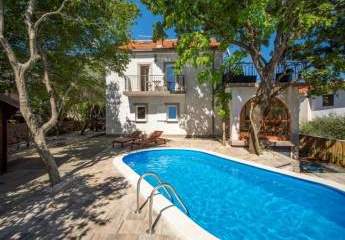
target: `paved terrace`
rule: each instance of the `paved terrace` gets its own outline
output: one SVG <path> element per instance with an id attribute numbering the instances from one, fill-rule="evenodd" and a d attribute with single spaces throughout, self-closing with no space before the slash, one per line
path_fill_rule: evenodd
<path id="1" fill-rule="evenodd" d="M 111 158 L 125 150 L 111 149 L 111 137 L 101 136 L 91 138 L 74 135 L 69 135 L 50 140 L 51 149 L 56 158 L 61 173 L 65 183 L 61 190 L 52 193 L 50 190 L 47 175 L 43 166 L 34 150 L 30 149 L 19 150 L 13 149 L 12 160 L 9 165 L 9 172 L 0 177 L 0 239 L 91 239 L 123 239 L 127 240 L 160 239 L 177 239 L 167 224 L 160 220 L 156 227 L 156 234 L 152 237 L 146 234 L 147 224 L 147 211 L 138 216 L 133 213 L 135 206 L 135 188 L 128 183 L 125 178 L 113 168 Z M 225 147 L 215 140 L 205 139 L 190 139 L 176 138 L 169 141 L 168 146 L 191 147 L 204 149 L 257 162 L 276 167 L 292 170 L 298 170 L 299 163 L 277 153 L 267 152 L 262 156 L 249 155 L 245 149 Z M 306 163 L 302 167 L 315 175 L 345 183 L 345 171 L 331 166 L 325 166 Z"/>

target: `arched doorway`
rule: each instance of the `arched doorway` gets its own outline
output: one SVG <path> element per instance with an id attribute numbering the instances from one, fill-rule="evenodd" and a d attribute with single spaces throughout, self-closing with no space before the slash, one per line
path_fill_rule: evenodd
<path id="1" fill-rule="evenodd" d="M 287 106 L 280 99 L 276 98 L 272 102 L 271 110 L 268 115 L 264 118 L 262 126 L 260 133 L 259 138 L 271 141 L 290 141 L 290 124 L 291 118 Z M 248 132 L 250 124 L 249 115 L 250 108 L 250 104 L 252 100 L 249 100 L 243 107 L 240 114 L 240 140 L 248 140 Z"/>

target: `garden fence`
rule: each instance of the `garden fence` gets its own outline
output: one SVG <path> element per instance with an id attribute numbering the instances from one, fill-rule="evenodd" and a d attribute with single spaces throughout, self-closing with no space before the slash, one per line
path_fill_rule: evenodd
<path id="1" fill-rule="evenodd" d="M 305 135 L 300 135 L 300 143 L 299 147 L 300 155 L 306 157 L 317 160 L 333 163 L 339 166 L 345 167 L 345 141 L 343 140 L 331 139 L 313 136 Z"/>

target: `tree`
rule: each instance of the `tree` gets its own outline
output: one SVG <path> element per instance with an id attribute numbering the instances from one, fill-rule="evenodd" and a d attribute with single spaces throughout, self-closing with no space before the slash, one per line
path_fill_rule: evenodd
<path id="1" fill-rule="evenodd" d="M 309 95 L 321 95 L 330 93 L 340 89 L 345 89 L 345 80 L 344 76 L 345 70 L 345 19 L 345 1 L 339 1 L 339 3 L 335 5 L 333 10 L 331 13 L 334 19 L 330 25 L 322 26 L 303 36 L 303 41 L 296 42 L 289 48 L 288 55 L 293 59 L 305 62 L 307 66 L 303 72 L 303 78 L 310 87 Z"/>
<path id="2" fill-rule="evenodd" d="M 215 94 L 216 98 L 216 102 L 217 112 L 218 116 L 221 118 L 222 122 L 222 144 L 225 145 L 226 145 L 226 122 L 229 118 L 230 114 L 229 102 L 231 99 L 231 93 L 227 92 L 223 84 L 217 89 L 217 90 Z"/>
<path id="3" fill-rule="evenodd" d="M 57 99 L 58 79 L 65 81 L 64 86 L 72 84 L 75 79 L 71 79 L 69 73 L 78 69 L 68 68 L 68 64 L 73 63 L 70 67 L 90 65 L 107 66 L 112 70 L 119 71 L 123 70 L 128 60 L 127 55 L 122 51 L 118 51 L 119 47 L 128 41 L 128 29 L 137 14 L 137 9 L 134 4 L 123 1 L 115 1 L 97 0 L 89 1 L 67 0 L 59 1 L 55 0 L 45 1 L 28 0 L 6 1 L 0 0 L 0 41 L 3 51 L 13 72 L 13 76 L 18 94 L 21 113 L 27 123 L 37 150 L 48 171 L 50 181 L 53 186 L 61 180 L 56 163 L 46 144 L 45 135 L 57 122 L 59 113 Z M 46 120 L 32 105 L 34 98 L 47 100 L 42 102 L 49 106 L 50 116 Z M 30 85 L 36 85 L 41 89 L 41 96 L 36 95 L 34 91 L 30 91 Z M 60 94 L 60 99 L 64 98 Z"/>
<path id="4" fill-rule="evenodd" d="M 330 26 L 335 19 L 331 12 L 339 5 L 339 1 L 325 0 L 257 0 L 253 1 L 249 0 L 241 1 L 230 0 L 226 1 L 192 0 L 176 0 L 172 1 L 156 0 L 142 0 L 152 12 L 163 16 L 162 25 L 166 28 L 175 28 L 179 38 L 178 51 L 180 56 L 178 66 L 191 62 L 201 66 L 211 65 L 213 61 L 212 56 L 204 50 L 212 37 L 216 38 L 220 43 L 221 50 L 231 46 L 239 47 L 250 57 L 260 78 L 259 86 L 251 105 L 250 117 L 249 144 L 250 151 L 257 154 L 261 154 L 261 146 L 258 136 L 260 131 L 263 118 L 269 111 L 273 99 L 284 90 L 275 74 L 276 67 L 287 59 L 287 53 L 291 44 L 322 26 Z M 270 53 L 268 57 L 263 54 L 263 47 L 270 47 Z"/>
<path id="5" fill-rule="evenodd" d="M 85 78 L 80 78 L 78 85 L 72 88 L 69 95 L 65 100 L 65 106 L 64 113 L 70 117 L 83 123 L 81 134 L 84 134 L 84 131 L 89 127 L 94 128 L 97 122 L 96 121 L 104 117 L 106 100 L 104 95 L 105 91 L 105 74 L 103 68 L 99 69 L 92 66 L 87 66 L 82 72 Z"/>

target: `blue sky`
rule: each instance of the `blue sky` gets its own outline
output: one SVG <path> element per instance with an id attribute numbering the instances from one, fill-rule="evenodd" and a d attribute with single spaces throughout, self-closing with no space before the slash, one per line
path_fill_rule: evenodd
<path id="1" fill-rule="evenodd" d="M 152 37 L 152 27 L 154 23 L 162 19 L 160 18 L 162 17 L 153 15 L 140 0 L 136 0 L 132 1 L 135 2 L 139 8 L 140 10 L 140 15 L 137 19 L 135 24 L 132 29 L 132 37 L 135 39 L 143 39 L 150 40 Z M 169 30 L 168 32 L 167 30 L 168 38 L 176 38 L 175 34 L 173 30 Z"/>
<path id="2" fill-rule="evenodd" d="M 140 11 L 140 15 L 137 19 L 135 24 L 132 29 L 132 38 L 135 39 L 140 39 L 151 40 L 152 36 L 153 27 L 152 27 L 154 23 L 162 19 L 162 17 L 160 16 L 156 16 L 151 13 L 144 4 L 142 4 L 140 0 L 133 0 L 137 5 L 138 6 Z M 270 50 L 273 45 L 273 35 L 270 41 L 271 41 L 268 47 L 266 47 L 262 48 L 262 51 L 265 58 L 269 58 L 270 52 Z M 175 32 L 171 29 L 172 30 L 167 31 L 168 38 L 176 38 L 176 36 Z M 235 49 L 239 49 L 236 47 L 231 47 L 230 50 L 232 53 Z M 244 61 L 250 61 L 249 57 Z"/>

